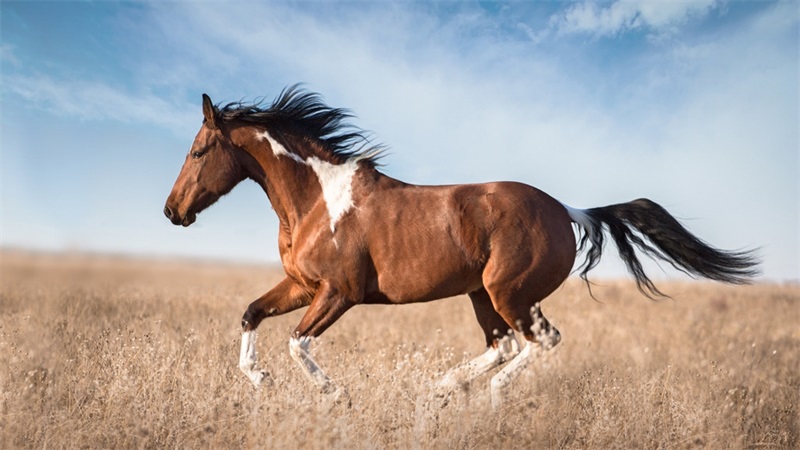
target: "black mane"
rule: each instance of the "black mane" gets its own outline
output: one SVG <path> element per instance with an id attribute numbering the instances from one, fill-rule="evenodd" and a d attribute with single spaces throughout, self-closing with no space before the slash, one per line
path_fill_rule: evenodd
<path id="1" fill-rule="evenodd" d="M 218 115 L 223 121 L 235 120 L 268 127 L 271 131 L 300 133 L 317 139 L 335 160 L 342 162 L 354 159 L 362 160 L 374 166 L 385 148 L 380 144 L 372 144 L 368 133 L 347 121 L 354 116 L 349 110 L 327 106 L 319 94 L 303 90 L 301 83 L 284 88 L 269 107 L 262 107 L 262 102 L 247 104 L 240 102 L 229 103 L 223 106 L 217 105 Z"/>

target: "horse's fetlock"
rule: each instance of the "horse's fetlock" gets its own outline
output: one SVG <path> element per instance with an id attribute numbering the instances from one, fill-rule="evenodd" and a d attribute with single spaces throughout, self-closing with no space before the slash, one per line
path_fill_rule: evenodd
<path id="1" fill-rule="evenodd" d="M 262 316 L 259 311 L 251 307 L 249 307 L 244 314 L 241 322 L 243 331 L 251 331 L 256 329 L 261 320 Z"/>
<path id="2" fill-rule="evenodd" d="M 558 329 L 552 326 L 550 326 L 546 333 L 540 334 L 539 340 L 545 349 L 551 349 L 561 342 L 561 335 Z"/>

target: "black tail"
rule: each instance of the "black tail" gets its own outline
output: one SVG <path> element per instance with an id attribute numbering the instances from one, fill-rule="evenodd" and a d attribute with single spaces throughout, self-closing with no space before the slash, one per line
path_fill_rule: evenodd
<path id="1" fill-rule="evenodd" d="M 586 210 L 575 210 L 568 208 L 571 218 L 585 230 L 579 241 L 579 251 L 588 248 L 585 260 L 579 269 L 581 278 L 589 284 L 587 273 L 599 264 L 604 244 L 604 226 L 608 230 L 618 249 L 620 256 L 635 279 L 639 290 L 648 297 L 658 296 L 665 297 L 656 287 L 644 271 L 632 244 L 655 260 L 659 259 L 667 262 L 677 269 L 687 274 L 727 283 L 744 284 L 759 273 L 757 266 L 759 262 L 753 251 L 730 252 L 717 249 L 707 244 L 692 234 L 661 206 L 647 199 L 638 199 L 631 202 Z"/>

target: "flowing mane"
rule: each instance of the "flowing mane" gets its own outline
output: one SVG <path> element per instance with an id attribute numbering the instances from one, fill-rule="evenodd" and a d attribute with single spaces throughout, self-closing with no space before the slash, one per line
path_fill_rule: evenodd
<path id="1" fill-rule="evenodd" d="M 302 89 L 299 83 L 283 89 L 269 107 L 262 107 L 261 101 L 251 104 L 236 102 L 216 106 L 220 118 L 225 121 L 235 120 L 253 124 L 266 126 L 279 133 L 294 133 L 313 138 L 319 142 L 324 150 L 339 163 L 357 159 L 375 167 L 386 148 L 381 144 L 373 144 L 368 132 L 348 122 L 354 116 L 348 109 L 332 108 L 325 104 L 319 94 Z"/>

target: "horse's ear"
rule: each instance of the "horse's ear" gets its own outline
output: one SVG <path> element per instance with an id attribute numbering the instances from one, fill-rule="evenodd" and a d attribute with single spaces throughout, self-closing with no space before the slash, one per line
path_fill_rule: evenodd
<path id="1" fill-rule="evenodd" d="M 205 92 L 202 96 L 203 102 L 203 112 L 205 120 L 206 125 L 212 129 L 217 129 L 217 112 L 209 96 Z"/>

